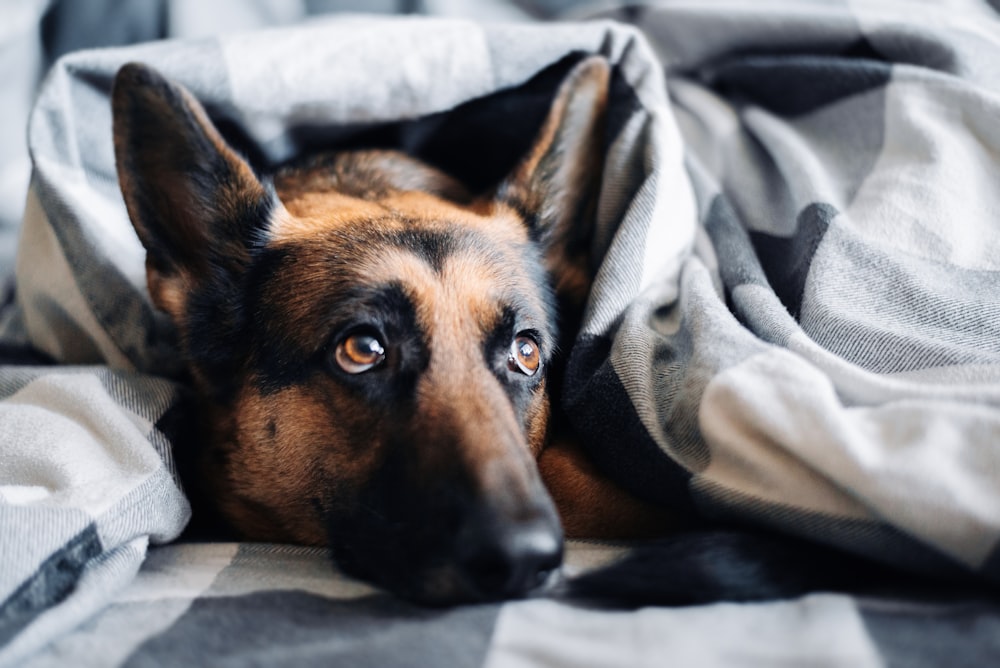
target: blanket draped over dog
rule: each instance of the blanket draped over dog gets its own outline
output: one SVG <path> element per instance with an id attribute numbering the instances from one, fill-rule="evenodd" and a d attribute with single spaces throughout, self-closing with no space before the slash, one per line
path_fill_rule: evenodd
<path id="1" fill-rule="evenodd" d="M 1000 72 L 1000 27 L 988 8 L 949 13 L 929 3 L 847 9 L 834 3 L 675 3 L 613 14 L 640 27 L 602 21 L 574 24 L 479 25 L 463 21 L 353 18 L 228 37 L 82 52 L 63 58 L 51 72 L 32 116 L 29 139 L 34 169 L 17 261 L 17 303 L 3 314 L 0 382 L 0 663 L 15 662 L 92 616 L 135 576 L 150 545 L 179 536 L 191 513 L 174 471 L 171 447 L 184 447 L 183 388 L 169 328 L 145 296 L 143 256 L 119 194 L 112 149 L 109 89 L 118 66 L 142 60 L 187 86 L 257 165 L 276 164 L 320 143 L 333 145 L 394 122 L 396 144 L 420 154 L 450 127 L 447 111 L 468 100 L 518 85 L 572 53 L 603 53 L 615 67 L 605 169 L 591 251 L 598 269 L 582 328 L 569 354 L 565 408 L 596 462 L 624 485 L 685 517 L 732 521 L 803 535 L 919 571 L 967 570 L 1000 581 Z M 521 127 L 516 106 L 474 118 L 471 134 L 499 135 Z"/>

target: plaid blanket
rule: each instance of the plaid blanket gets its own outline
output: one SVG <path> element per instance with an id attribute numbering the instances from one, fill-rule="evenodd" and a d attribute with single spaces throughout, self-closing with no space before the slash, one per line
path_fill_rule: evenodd
<path id="1" fill-rule="evenodd" d="M 976 600 L 861 600 L 821 592 L 795 600 L 758 604 L 719 604 L 683 609 L 647 608 L 631 613 L 571 607 L 545 599 L 444 609 L 418 608 L 331 572 L 325 552 L 304 547 L 246 544 L 174 545 L 152 549 L 136 578 L 113 599 L 101 615 L 57 639 L 25 664 L 24 668 L 75 666 L 227 666 L 243 665 L 522 668 L 545 666 L 657 668 L 661 666 L 810 665 L 858 668 L 956 666 L 981 667 L 1000 655 L 1000 607 Z M 579 543 L 569 545 L 568 558 L 573 567 L 586 567 L 609 558 L 610 548 Z"/>
<path id="2" fill-rule="evenodd" d="M 849 3 L 738 5 L 727 2 L 695 7 L 681 3 L 612 13 L 642 25 L 667 69 L 667 80 L 698 202 L 698 223 L 690 252 L 671 265 L 667 248 L 642 241 L 629 253 L 610 248 L 595 288 L 591 312 L 571 357 L 571 411 L 597 460 L 652 499 L 707 516 L 760 523 L 920 570 L 970 569 L 996 582 L 1000 576 L 1000 299 L 1000 67 L 1000 27 L 995 10 L 970 2 L 960 11 L 930 3 Z M 638 267 L 671 272 L 646 289 L 622 290 L 637 283 Z M 631 209 L 649 211 L 653 201 L 638 192 Z M 674 235 L 683 222 L 665 221 Z"/>
<path id="3" fill-rule="evenodd" d="M 522 81 L 573 51 L 601 52 L 616 66 L 609 145 L 592 252 L 600 267 L 581 332 L 569 355 L 567 410 L 599 465 L 637 493 L 690 517 L 767 525 L 916 569 L 940 571 L 962 568 L 998 580 L 1000 389 L 1000 188 L 995 184 L 1000 151 L 1000 28 L 993 10 L 968 1 L 959 12 L 928 4 L 678 2 L 609 12 L 639 29 L 615 23 L 484 25 L 462 21 L 348 19 L 272 31 L 72 54 L 52 69 L 33 113 L 29 138 L 34 168 L 18 254 L 16 302 L 0 326 L 0 564 L 0 662 L 123 664 L 319 661 L 397 665 L 638 665 L 655 660 L 820 660 L 833 665 L 931 665 L 940 657 L 977 666 L 996 651 L 997 606 L 988 602 L 861 601 L 822 594 L 786 603 L 643 611 L 622 616 L 540 600 L 435 613 L 411 609 L 337 576 L 320 553 L 273 546 L 171 546 L 190 514 L 172 462 L 171 447 L 183 447 L 183 397 L 169 329 L 145 297 L 143 259 L 118 193 L 111 148 L 108 92 L 115 69 L 129 59 L 148 62 L 189 87 L 219 119 L 239 129 L 267 161 L 278 162 L 298 152 L 297 127 L 356 126 L 425 116 Z"/>

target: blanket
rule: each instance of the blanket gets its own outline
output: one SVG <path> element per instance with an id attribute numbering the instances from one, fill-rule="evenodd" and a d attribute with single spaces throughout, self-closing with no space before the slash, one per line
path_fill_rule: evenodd
<path id="1" fill-rule="evenodd" d="M 612 12 L 644 26 L 663 64 L 698 208 L 691 250 L 671 268 L 671 249 L 647 240 L 609 247 L 592 295 L 590 313 L 571 356 L 569 410 L 600 464 L 652 500 L 712 517 L 764 524 L 919 570 L 970 569 L 995 582 L 1000 576 L 1000 448 L 1000 247 L 998 169 L 1000 82 L 997 14 L 988 7 L 964 2 L 960 12 L 930 4 L 850 3 L 850 12 L 833 4 L 768 3 L 764 8 L 724 2 L 698 6 L 680 3 Z M 638 275 L 669 266 L 669 276 L 642 288 Z M 639 192 L 631 210 L 649 211 L 652 201 Z M 672 236 L 683 223 L 675 216 L 669 223 Z M 627 215 L 616 234 L 630 229 Z"/>
<path id="2" fill-rule="evenodd" d="M 727 667 L 743 665 L 838 666 L 857 668 L 953 666 L 975 668 L 993 664 L 1000 653 L 1000 608 L 992 602 L 954 598 L 912 599 L 862 599 L 820 592 L 793 600 L 754 604 L 719 604 L 689 608 L 648 607 L 631 613 L 570 606 L 544 599 L 433 609 L 412 606 L 332 571 L 324 550 L 282 545 L 216 543 L 212 544 L 176 544 L 152 549 L 138 574 L 95 618 L 62 635 L 22 665 L 26 668 L 129 666 L 234 666 L 241 665 L 531 668 L 565 666 L 585 668 L 688 666 Z M 568 555 L 571 568 L 589 568 L 610 558 L 615 551 L 605 546 L 571 542 Z"/>
<path id="3" fill-rule="evenodd" d="M 132 610 L 147 610 L 131 641 L 92 659 L 103 666 L 164 657 L 130 650 L 179 645 L 169 631 L 202 628 L 196 611 L 230 591 L 218 583 L 232 575 L 241 594 L 261 591 L 257 605 L 227 607 L 219 623 L 273 624 L 291 610 L 311 610 L 295 622 L 308 629 L 328 613 L 366 632 L 389 619 L 415 630 L 440 618 L 365 594 L 353 618 L 338 594 L 283 576 L 217 564 L 219 549 L 236 565 L 253 547 L 156 547 L 177 539 L 190 514 L 173 462 L 172 448 L 183 447 L 185 390 L 176 361 L 173 333 L 145 296 L 142 252 L 127 220 L 113 168 L 108 93 L 115 69 L 129 60 L 144 60 L 192 89 L 223 127 L 235 128 L 262 161 L 275 164 L 302 151 L 303 128 L 355 128 L 427 118 L 487 93 L 519 85 L 569 53 L 602 52 L 615 67 L 610 133 L 591 252 L 598 270 L 582 327 L 569 353 L 567 411 L 597 464 L 636 493 L 693 520 L 735 522 L 799 534 L 918 571 L 967 571 L 995 581 L 1000 575 L 996 546 L 1000 524 L 1000 281 L 1000 187 L 998 25 L 994 10 L 968 1 L 956 12 L 933 5 L 719 1 L 610 9 L 603 20 L 560 24 L 484 24 L 453 20 L 344 18 L 276 30 L 72 53 L 51 69 L 32 116 L 29 139 L 34 167 L 18 252 L 16 300 L 0 323 L 0 665 L 34 659 L 47 666 L 129 628 Z M 965 601 L 924 614 L 917 608 L 819 596 L 785 604 L 637 613 L 595 640 L 594 665 L 606 665 L 628 647 L 647 657 L 667 650 L 656 630 L 673 626 L 712 639 L 722 630 L 773 618 L 773 657 L 796 659 L 796 628 L 852 630 L 864 652 L 809 642 L 807 654 L 847 665 L 905 661 L 908 651 L 958 637 L 973 665 L 995 650 L 996 605 Z M 608 614 L 533 601 L 444 613 L 449 622 L 490 641 L 453 665 L 479 665 L 497 647 L 516 647 L 525 665 L 572 659 L 563 645 L 531 647 L 532 628 L 598 628 Z M 148 582 L 189 583 L 174 571 L 189 563 L 200 584 L 181 596 L 149 592 Z M 758 657 L 754 638 L 733 636 L 728 650 Z M 388 665 L 417 664 L 402 642 Z M 420 132 L 402 132 L 403 148 L 420 152 Z M 491 117 L 480 133 L 503 132 L 504 119 Z M 154 613 L 154 603 L 170 599 L 178 614 Z M 294 644 L 261 647 L 254 662 Z M 442 631 L 443 650 L 462 649 Z M 320 642 L 314 660 L 334 650 Z M 899 642 L 900 633 L 929 644 Z"/>

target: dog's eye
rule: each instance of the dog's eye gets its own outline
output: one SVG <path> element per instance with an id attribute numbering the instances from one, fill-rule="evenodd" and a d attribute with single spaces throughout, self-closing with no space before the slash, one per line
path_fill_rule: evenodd
<path id="1" fill-rule="evenodd" d="M 335 360 L 339 367 L 349 374 L 359 374 L 367 371 L 377 366 L 384 360 L 386 355 L 384 346 L 377 336 L 363 332 L 350 335 L 340 342 L 335 351 Z"/>
<path id="2" fill-rule="evenodd" d="M 508 368 L 512 371 L 519 372 L 529 376 L 535 375 L 540 367 L 540 351 L 537 342 L 530 336 L 526 334 L 519 334 L 511 343 L 508 356 Z"/>

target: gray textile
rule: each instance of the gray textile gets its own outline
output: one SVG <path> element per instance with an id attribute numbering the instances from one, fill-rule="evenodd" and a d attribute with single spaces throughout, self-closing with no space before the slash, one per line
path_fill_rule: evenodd
<path id="1" fill-rule="evenodd" d="M 441 665 L 485 665 L 641 665 L 776 662 L 839 665 L 935 665 L 934 647 L 954 647 L 948 662 L 983 665 L 996 656 L 997 605 L 983 602 L 864 601 L 819 594 L 787 603 L 640 611 L 626 616 L 535 601 L 428 615 L 380 597 L 332 573 L 321 553 L 277 547 L 168 546 L 187 522 L 187 503 L 173 478 L 166 416 L 180 397 L 170 333 L 145 297 L 141 249 L 128 224 L 113 170 L 107 95 L 114 70 L 128 60 L 145 60 L 189 86 L 218 118 L 237 124 L 269 162 L 296 152 L 295 127 L 414 119 L 521 82 L 573 50 L 605 53 L 620 72 L 593 253 L 601 262 L 583 328 L 570 353 L 568 409 L 596 460 L 636 491 L 682 512 L 770 525 L 920 570 L 964 568 L 996 581 L 1000 572 L 1000 225 L 1000 23 L 985 3 L 747 2 L 676 2 L 609 12 L 643 31 L 614 23 L 489 25 L 449 20 L 351 18 L 268 31 L 71 54 L 51 71 L 32 118 L 33 172 L 18 259 L 17 305 L 3 314 L 0 342 L 29 342 L 63 367 L 0 366 L 0 664 L 58 665 L 68 657 L 98 665 L 190 663 L 185 644 L 201 648 L 205 662 L 281 663 L 282 652 L 298 663 Z M 366 655 L 352 635 L 388 638 L 389 655 Z"/>
<path id="2" fill-rule="evenodd" d="M 25 663 L 24 668 L 123 666 L 262 665 L 511 668 L 546 666 L 657 668 L 662 666 L 809 665 L 867 668 L 883 667 L 983 666 L 999 655 L 1000 606 L 988 603 L 942 599 L 909 600 L 863 599 L 820 593 L 794 600 L 755 604 L 720 604 L 680 609 L 648 608 L 632 613 L 573 608 L 545 599 L 434 610 L 413 607 L 331 571 L 323 550 L 256 544 L 189 544 L 152 548 L 137 577 L 96 617 L 60 637 Z M 606 558 L 610 548 L 576 543 L 569 548 L 570 563 L 583 565 Z"/>
<path id="3" fill-rule="evenodd" d="M 672 280 L 654 282 L 613 319 L 597 317 L 604 294 L 620 294 L 621 279 L 596 284 L 593 315 L 573 352 L 572 371 L 581 390 L 570 402 L 584 434 L 597 434 L 591 450 L 624 477 L 636 470 L 662 469 L 639 483 L 646 494 L 718 517 L 748 519 L 918 568 L 937 569 L 956 563 L 998 581 L 996 549 L 1000 526 L 1000 341 L 1000 164 L 1000 25 L 992 9 L 966 2 L 962 12 L 933 4 L 851 3 L 852 12 L 831 3 L 741 8 L 711 3 L 697 9 L 669 4 L 622 14 L 644 27 L 663 63 L 698 202 L 699 227 Z M 632 433 L 649 447 L 606 447 L 611 434 Z M 590 420 L 599 401 L 624 409 Z M 610 267 L 635 267 L 639 252 Z M 662 266 L 662 254 L 641 266 Z M 662 485 L 667 475 L 685 484 Z"/>
<path id="4" fill-rule="evenodd" d="M 394 12 L 433 10 L 418 0 L 215 0 L 211 3 L 190 0 L 0 0 L 0 81 L 3 88 L 3 103 L 0 107 L 0 282 L 12 270 L 20 219 L 23 214 L 31 167 L 25 133 L 29 113 L 44 74 L 58 57 L 74 50 L 121 45 L 163 38 L 188 38 L 229 33 L 298 22 L 308 17 L 338 11 Z M 509 7 L 501 0 L 488 0 L 477 4 L 488 9 L 494 6 Z"/>

